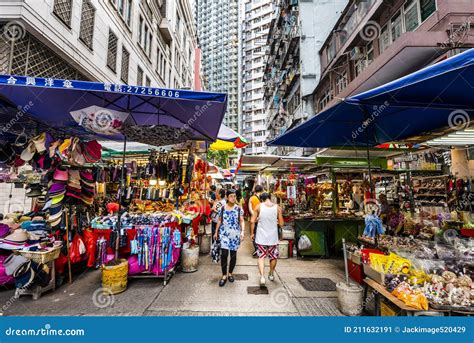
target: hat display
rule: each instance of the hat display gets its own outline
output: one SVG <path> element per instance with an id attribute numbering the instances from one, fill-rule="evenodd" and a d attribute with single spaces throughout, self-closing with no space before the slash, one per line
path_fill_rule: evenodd
<path id="1" fill-rule="evenodd" d="M 52 202 L 50 203 L 53 205 L 57 204 L 63 201 L 65 195 L 64 194 L 61 194 L 57 195 L 51 198 Z"/>
<path id="2" fill-rule="evenodd" d="M 33 157 L 36 152 L 36 148 L 34 144 L 34 142 L 30 142 L 27 146 L 22 152 L 20 156 L 21 159 L 25 161 L 29 161 L 33 159 Z"/>
<path id="3" fill-rule="evenodd" d="M 10 226 L 6 224 L 2 224 L 4 223 L 0 224 L 0 238 L 2 238 L 6 236 L 10 233 Z"/>
<path id="4" fill-rule="evenodd" d="M 30 267 L 28 267 L 21 275 L 15 276 L 14 274 L 15 280 L 15 284 L 16 288 L 20 288 L 25 289 L 30 287 L 33 283 L 35 278 L 35 274 L 34 270 Z M 22 268 L 19 269 L 23 269 L 23 266 Z"/>
<path id="5" fill-rule="evenodd" d="M 41 133 L 41 134 L 37 136 L 32 139 L 34 143 L 36 150 L 38 153 L 42 153 L 46 151 L 46 144 L 45 146 L 46 140 L 46 133 Z"/>
<path id="6" fill-rule="evenodd" d="M 53 177 L 54 180 L 57 181 L 64 181 L 64 182 L 68 181 L 68 169 L 64 168 L 64 169 L 58 167 L 55 171 Z"/>
<path id="7" fill-rule="evenodd" d="M 28 240 L 28 236 L 26 232 L 25 231 L 21 229 L 16 229 L 18 230 L 15 230 L 10 234 L 4 238 L 3 237 L 2 242 L 6 243 L 19 244 L 23 244 Z"/>
<path id="8" fill-rule="evenodd" d="M 38 184 L 33 184 L 28 186 L 30 187 L 26 194 L 27 197 L 37 197 L 43 195 L 42 186 Z"/>
<path id="9" fill-rule="evenodd" d="M 82 149 L 84 156 L 85 160 L 90 163 L 94 163 L 100 160 L 101 158 L 102 146 L 95 140 L 91 140 L 93 141 L 86 142 L 82 144 Z"/>
<path id="10" fill-rule="evenodd" d="M 3 262 L 4 267 L 7 275 L 13 275 L 22 265 L 26 264 L 29 260 L 21 255 L 12 254 L 6 258 Z"/>

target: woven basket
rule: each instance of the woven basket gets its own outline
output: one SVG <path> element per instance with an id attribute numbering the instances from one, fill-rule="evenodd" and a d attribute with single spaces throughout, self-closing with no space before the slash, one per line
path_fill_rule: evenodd
<path id="1" fill-rule="evenodd" d="M 61 249 L 60 245 L 59 247 L 56 247 L 49 251 L 43 252 L 45 251 L 20 251 L 20 254 L 24 257 L 33 261 L 40 264 L 40 263 L 44 264 L 54 260 L 59 257 Z"/>

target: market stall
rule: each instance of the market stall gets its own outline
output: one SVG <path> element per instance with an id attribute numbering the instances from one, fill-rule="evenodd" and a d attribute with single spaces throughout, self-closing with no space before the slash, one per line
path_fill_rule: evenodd
<path id="1" fill-rule="evenodd" d="M 227 104 L 225 94 L 220 94 L 60 80 L 0 75 L 4 132 L 1 161 L 4 173 L 17 182 L 25 184 L 28 189 L 27 196 L 32 198 L 32 209 L 21 212 L 4 213 L 0 243 L 3 270 L 2 283 L 16 282 L 17 295 L 32 294 L 36 300 L 44 291 L 52 289 L 65 278 L 72 282 L 74 272 L 88 268 L 103 268 L 103 284 L 112 293 L 124 291 L 127 277 L 143 273 L 163 277 L 166 282 L 180 258 L 180 252 L 194 243 L 196 229 L 206 207 L 198 202 L 204 195 L 193 198 L 193 194 L 206 191 L 201 165 L 207 166 L 194 153 L 193 149 L 158 150 L 156 147 L 196 140 L 214 141 Z M 47 96 L 52 100 L 25 107 L 18 117 L 16 106 L 35 96 Z M 118 155 L 105 148 L 96 139 L 120 141 L 124 149 Z M 127 140 L 141 142 L 142 151 L 127 152 Z M 197 117 L 192 113 L 199 107 L 201 111 Z M 216 120 L 208 121 L 208 115 Z"/>

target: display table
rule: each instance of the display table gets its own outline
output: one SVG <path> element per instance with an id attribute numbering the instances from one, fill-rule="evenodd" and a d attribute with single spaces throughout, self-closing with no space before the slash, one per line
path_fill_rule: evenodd
<path id="1" fill-rule="evenodd" d="M 370 288 L 374 290 L 375 313 L 373 314 L 376 316 L 381 316 L 381 297 L 386 299 L 400 309 L 399 315 L 414 316 L 443 316 L 445 312 L 448 314 L 451 312 L 449 310 L 445 311 L 430 309 L 426 311 L 416 309 L 407 305 L 389 292 L 384 286 L 373 280 L 369 278 L 364 278 L 364 296 L 363 303 L 367 305 L 367 297 L 368 289 Z"/>
<path id="2" fill-rule="evenodd" d="M 304 251 L 298 251 L 298 256 L 321 256 L 326 257 L 342 255 L 342 241 L 343 237 L 347 242 L 356 242 L 359 235 L 363 232 L 365 224 L 364 219 L 360 217 L 325 217 L 327 218 L 301 219 L 295 219 L 295 225 L 296 241 L 297 247 L 299 238 L 304 234 L 309 238 L 312 244 L 312 248 Z"/>

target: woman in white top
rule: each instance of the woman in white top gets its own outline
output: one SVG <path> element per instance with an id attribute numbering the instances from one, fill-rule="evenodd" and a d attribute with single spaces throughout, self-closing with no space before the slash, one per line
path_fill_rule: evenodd
<path id="1" fill-rule="evenodd" d="M 251 236 L 255 241 L 257 248 L 258 262 L 258 266 L 260 274 L 260 286 L 265 287 L 264 267 L 265 263 L 265 257 L 269 256 L 270 262 L 270 270 L 268 278 L 270 281 L 274 281 L 274 270 L 275 270 L 279 253 L 278 246 L 279 241 L 278 232 L 278 225 L 283 226 L 284 223 L 281 208 L 270 200 L 270 195 L 267 193 L 262 193 L 260 196 L 261 203 L 257 205 L 251 219 L 251 232 L 255 232 L 254 227 L 256 222 L 258 222 L 256 237 Z"/>

